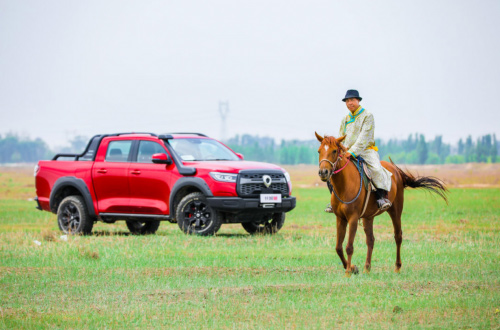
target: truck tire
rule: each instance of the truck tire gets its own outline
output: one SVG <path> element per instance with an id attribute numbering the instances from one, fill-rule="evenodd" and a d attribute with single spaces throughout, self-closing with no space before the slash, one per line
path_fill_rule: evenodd
<path id="1" fill-rule="evenodd" d="M 58 225 L 61 231 L 62 231 L 66 234 L 82 234 L 86 235 L 91 233 L 94 222 L 88 212 L 86 205 L 82 196 L 76 195 L 72 196 L 69 196 L 63 199 L 59 205 L 57 213 Z"/>
<path id="2" fill-rule="evenodd" d="M 248 222 L 242 223 L 243 228 L 250 234 L 276 234 L 283 226 L 286 218 L 286 214 L 284 213 L 276 213 L 268 220 L 262 223 Z"/>
<path id="3" fill-rule="evenodd" d="M 199 192 L 194 192 L 184 197 L 179 203 L 176 210 L 176 217 L 179 227 L 184 233 L 205 236 L 214 235 L 220 228 L 222 223 L 222 219 L 221 215 L 210 207 L 204 194 Z"/>
<path id="4" fill-rule="evenodd" d="M 154 234 L 158 229 L 160 225 L 160 221 L 149 221 L 129 220 L 131 221 L 126 221 L 126 224 L 128 228 L 132 234 L 141 235 Z"/>

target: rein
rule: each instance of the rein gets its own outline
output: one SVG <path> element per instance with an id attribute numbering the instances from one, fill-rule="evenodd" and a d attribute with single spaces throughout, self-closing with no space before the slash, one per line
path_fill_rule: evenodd
<path id="1" fill-rule="evenodd" d="M 322 159 L 319 163 L 320 166 L 323 161 L 329 162 L 332 166 L 332 170 L 327 180 L 329 181 L 334 174 L 338 174 L 340 172 L 347 166 L 350 161 L 348 158 L 344 166 L 338 170 L 336 170 L 336 168 L 337 164 L 342 157 L 343 156 L 339 155 L 336 161 L 333 163 L 327 159 Z M 350 204 L 357 200 L 359 198 L 362 188 L 363 180 L 361 171 L 357 166 L 357 169 L 360 175 L 360 185 L 359 190 L 355 198 L 348 202 L 342 200 L 337 194 L 333 186 L 332 184 L 331 186 L 332 190 L 335 196 L 341 203 L 346 204 Z"/>

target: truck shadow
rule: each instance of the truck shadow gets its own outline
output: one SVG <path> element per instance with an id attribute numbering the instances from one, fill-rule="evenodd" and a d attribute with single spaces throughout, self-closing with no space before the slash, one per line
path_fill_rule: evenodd
<path id="1" fill-rule="evenodd" d="M 220 237 L 233 238 L 237 238 L 247 237 L 251 236 L 247 234 L 235 233 L 219 233 L 214 236 Z"/>
<path id="2" fill-rule="evenodd" d="M 98 231 L 93 231 L 91 235 L 91 236 L 95 237 L 99 237 L 120 236 L 150 236 L 150 235 L 135 235 L 130 233 L 131 232 L 123 231 L 107 231 L 102 230 Z M 242 233 L 219 233 L 214 236 L 207 236 L 210 237 L 214 237 L 235 238 L 246 238 L 251 237 L 251 235 Z M 156 233 L 151 235 L 152 236 L 174 236 L 174 234 L 167 232 L 158 232 Z M 189 237 L 189 234 L 184 236 Z"/>
<path id="3" fill-rule="evenodd" d="M 97 237 L 102 236 L 131 236 L 131 234 L 130 232 L 120 231 L 93 231 L 91 235 Z"/>

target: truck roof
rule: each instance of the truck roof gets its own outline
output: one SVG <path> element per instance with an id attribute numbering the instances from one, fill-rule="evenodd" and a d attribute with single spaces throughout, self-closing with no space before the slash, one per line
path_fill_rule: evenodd
<path id="1" fill-rule="evenodd" d="M 128 132 L 124 133 L 103 134 L 97 135 L 91 138 L 86 148 L 83 153 L 79 154 L 56 154 L 51 160 L 56 160 L 60 157 L 68 157 L 73 158 L 77 160 L 81 158 L 87 160 L 94 159 L 95 153 L 101 142 L 104 138 L 121 137 L 127 136 L 138 137 L 153 137 L 164 140 L 172 139 L 187 138 L 209 138 L 204 134 L 200 133 L 184 132 L 179 132 L 162 134 L 158 135 L 154 133 L 144 132 Z"/>

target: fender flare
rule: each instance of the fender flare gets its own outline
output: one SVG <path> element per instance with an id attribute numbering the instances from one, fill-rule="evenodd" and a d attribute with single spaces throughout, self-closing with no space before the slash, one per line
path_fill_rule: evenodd
<path id="1" fill-rule="evenodd" d="M 62 177 L 56 180 L 51 190 L 49 204 L 52 211 L 53 206 L 56 201 L 56 198 L 59 192 L 66 187 L 70 186 L 78 190 L 84 199 L 90 216 L 92 217 L 96 217 L 93 200 L 88 187 L 85 182 L 81 179 L 73 176 L 65 176 L 67 177 Z"/>
<path id="2" fill-rule="evenodd" d="M 180 177 L 177 181 L 171 191 L 169 202 L 169 208 L 171 216 L 173 212 L 173 204 L 176 196 L 179 191 L 183 188 L 189 186 L 194 187 L 201 191 L 205 196 L 209 197 L 213 197 L 213 194 L 208 185 L 203 179 L 196 177 Z"/>

